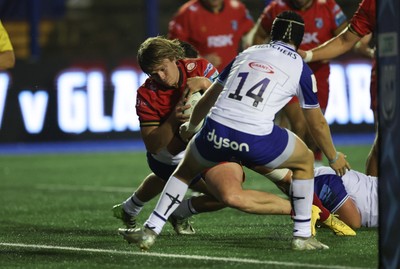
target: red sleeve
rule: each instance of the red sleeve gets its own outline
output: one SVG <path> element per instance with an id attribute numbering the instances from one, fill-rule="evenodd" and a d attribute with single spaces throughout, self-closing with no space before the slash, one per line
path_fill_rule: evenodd
<path id="1" fill-rule="evenodd" d="M 335 0 L 329 0 L 327 1 L 327 5 L 330 15 L 331 13 L 331 24 L 333 28 L 332 30 L 334 31 L 342 25 L 346 23 L 347 23 L 347 18 L 342 9 L 337 3 Z"/>
<path id="2" fill-rule="evenodd" d="M 376 13 L 375 15 L 376 7 L 375 0 L 363 0 L 359 6 L 359 7 L 352 18 L 350 22 L 350 25 L 352 29 L 353 30 L 361 36 L 364 36 L 374 31 L 376 22 Z"/>
<path id="3" fill-rule="evenodd" d="M 136 112 L 139 118 L 140 126 L 159 126 L 161 120 L 158 112 L 157 111 L 153 106 L 152 102 L 151 101 L 151 95 L 152 91 L 145 86 L 149 84 L 147 80 L 137 91 L 136 110 Z"/>

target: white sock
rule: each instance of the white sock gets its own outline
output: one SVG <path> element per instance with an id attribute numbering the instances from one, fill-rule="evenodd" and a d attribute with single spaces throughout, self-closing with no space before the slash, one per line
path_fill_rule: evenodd
<path id="1" fill-rule="evenodd" d="M 129 215 L 136 216 L 139 214 L 143 207 L 145 203 L 138 199 L 135 193 L 124 202 L 123 203 L 123 208 Z"/>
<path id="2" fill-rule="evenodd" d="M 188 188 L 188 185 L 184 183 L 175 177 L 171 176 L 164 188 L 164 189 L 159 199 L 155 209 L 145 223 L 145 226 L 153 230 L 155 233 L 160 234 L 163 227 L 165 223 L 169 217 L 179 205 L 183 199 L 185 195 Z"/>
<path id="3" fill-rule="evenodd" d="M 311 212 L 313 196 L 314 186 L 314 179 L 301 180 L 297 179 L 293 179 L 291 184 L 290 195 L 292 206 L 293 214 L 292 218 L 294 221 L 294 226 L 293 235 L 300 237 L 311 237 Z"/>
<path id="4" fill-rule="evenodd" d="M 193 208 L 191 201 L 191 197 L 187 199 L 183 200 L 176 210 L 174 211 L 172 215 L 180 219 L 185 219 L 190 217 L 194 215 L 199 213 Z"/>

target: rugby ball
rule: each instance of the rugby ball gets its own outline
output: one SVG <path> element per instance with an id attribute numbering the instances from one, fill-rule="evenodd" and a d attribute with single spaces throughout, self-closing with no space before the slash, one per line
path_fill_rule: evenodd
<path id="1" fill-rule="evenodd" d="M 202 96 L 202 92 L 200 91 L 196 91 L 198 92 L 193 93 L 186 102 L 185 105 L 190 103 L 191 107 L 183 111 L 182 113 L 186 115 L 191 115 L 193 111 L 194 108 Z M 199 131 L 202 126 L 203 126 L 204 120 L 204 118 L 195 129 L 195 132 Z"/>

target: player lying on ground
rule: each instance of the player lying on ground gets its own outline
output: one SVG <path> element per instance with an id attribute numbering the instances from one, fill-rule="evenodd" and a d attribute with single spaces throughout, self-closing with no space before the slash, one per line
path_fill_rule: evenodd
<path id="1" fill-rule="evenodd" d="M 330 211 L 328 212 L 321 208 L 320 221 L 325 221 L 329 212 L 337 214 L 339 219 L 351 227 L 355 229 L 362 227 L 378 227 L 378 178 L 374 176 L 369 176 L 357 171 L 353 170 L 348 171 L 345 175 L 341 176 L 336 175 L 334 171 L 328 167 L 320 167 L 315 169 L 315 179 L 314 190 L 315 194 L 319 199 L 324 207 Z M 291 180 L 291 172 L 286 169 L 278 169 L 265 176 L 271 180 L 282 190 L 287 193 Z"/>

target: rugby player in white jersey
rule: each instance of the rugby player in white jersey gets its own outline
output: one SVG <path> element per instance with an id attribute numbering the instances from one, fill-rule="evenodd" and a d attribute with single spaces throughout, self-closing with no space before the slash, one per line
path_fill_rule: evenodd
<path id="1" fill-rule="evenodd" d="M 378 227 L 378 177 L 375 175 L 369 175 L 353 170 L 348 171 L 346 174 L 340 177 L 329 167 L 324 166 L 315 168 L 314 189 L 315 194 L 323 207 L 330 213 L 334 214 L 347 225 L 354 229 L 362 227 Z M 288 187 L 291 181 L 291 171 L 287 169 L 277 169 L 264 176 L 272 181 L 281 189 L 286 193 L 288 192 Z M 338 235 L 353 235 L 351 234 L 346 234 L 346 229 L 340 222 L 338 227 L 329 227 Z M 321 220 L 325 220 L 322 216 L 322 212 L 315 212 L 321 215 Z M 314 200 L 314 205 L 320 207 L 318 203 Z M 314 221 L 317 221 L 318 217 L 313 217 Z"/>
<path id="2" fill-rule="evenodd" d="M 329 160 L 331 168 L 339 175 L 344 175 L 350 167 L 343 153 L 337 152 L 333 144 L 328 125 L 319 107 L 315 79 L 312 72 L 296 51 L 304 35 L 304 23 L 300 15 L 290 11 L 285 11 L 277 16 L 271 31 L 271 43 L 251 47 L 240 54 L 225 68 L 218 79 L 203 96 L 195 108 L 189 122 L 181 127 L 181 137 L 189 139 L 194 133 L 194 127 L 207 115 L 206 124 L 189 143 L 184 158 L 167 183 L 154 210 L 141 229 L 121 233 L 127 241 L 137 243 L 140 249 L 147 250 L 151 248 L 168 218 L 181 202 L 188 188 L 188 184 L 194 175 L 221 162 L 235 159 L 241 161 L 244 165 L 256 167 L 257 171 L 262 174 L 275 168 L 290 168 L 293 172 L 290 194 L 293 212 L 292 218 L 294 222 L 292 250 L 312 250 L 330 248 L 311 236 L 311 211 L 314 183 L 313 154 L 301 140 L 291 132 L 274 125 L 273 121 L 276 114 L 293 96 L 297 96 L 310 129 L 318 145 Z M 256 214 L 263 214 L 264 210 L 258 202 L 256 196 L 248 197 L 248 205 L 243 211 Z"/>
<path id="3" fill-rule="evenodd" d="M 323 205 L 331 212 L 338 215 L 341 220 L 351 227 L 355 229 L 362 227 L 378 227 L 378 178 L 374 176 L 370 176 L 363 173 L 352 170 L 347 172 L 345 175 L 340 178 L 335 174 L 333 170 L 328 167 L 315 168 L 315 192 L 320 199 Z"/>

